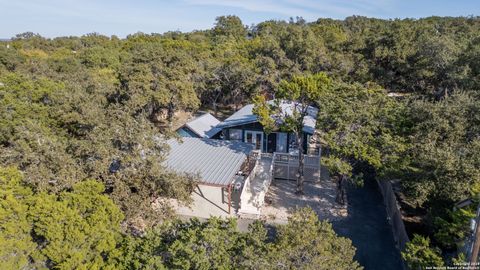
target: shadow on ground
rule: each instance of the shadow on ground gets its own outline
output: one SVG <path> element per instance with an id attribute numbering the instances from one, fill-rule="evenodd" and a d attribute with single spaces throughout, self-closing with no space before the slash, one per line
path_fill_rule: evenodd
<path id="1" fill-rule="evenodd" d="M 343 219 L 332 221 L 334 229 L 339 235 L 350 238 L 357 249 L 355 259 L 367 270 L 371 270 L 402 269 L 402 263 L 400 253 L 396 248 L 392 233 L 391 228 L 387 220 L 387 216 L 382 197 L 376 185 L 373 181 L 365 181 L 364 187 L 360 188 L 351 187 L 347 189 L 348 201 L 348 217 Z"/>

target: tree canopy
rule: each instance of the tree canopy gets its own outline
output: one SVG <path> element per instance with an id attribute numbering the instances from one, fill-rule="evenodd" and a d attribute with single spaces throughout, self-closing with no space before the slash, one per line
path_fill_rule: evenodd
<path id="1" fill-rule="evenodd" d="M 119 260 L 122 267 L 138 269 L 362 269 L 353 259 L 355 250 L 348 239 L 337 236 L 328 222 L 320 221 L 312 209 L 306 208 L 294 213 L 286 225 L 278 225 L 276 234 L 273 238 L 268 236 L 267 227 L 262 222 L 257 221 L 250 225 L 247 232 L 238 232 L 236 219 L 224 220 L 211 217 L 206 223 L 193 219 L 187 222 L 179 221 L 164 224 L 151 230 L 143 237 L 130 237 L 125 240 Z"/>
<path id="2" fill-rule="evenodd" d="M 101 183 L 91 180 L 76 183 L 70 191 L 64 191 L 57 195 L 43 192 L 35 193 L 23 182 L 23 177 L 19 171 L 12 168 L 0 169 L 0 182 L 2 196 L 0 200 L 0 244 L 2 248 L 0 252 L 0 264 L 3 269 L 23 269 L 36 268 L 77 269 L 108 268 L 108 258 L 116 249 L 117 245 L 121 238 L 120 224 L 124 217 L 121 211 L 108 196 L 102 194 L 104 187 Z"/>

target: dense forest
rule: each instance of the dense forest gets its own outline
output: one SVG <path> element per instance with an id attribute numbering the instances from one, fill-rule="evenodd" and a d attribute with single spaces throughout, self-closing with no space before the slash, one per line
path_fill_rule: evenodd
<path id="1" fill-rule="evenodd" d="M 159 198 L 174 198 L 188 202 L 195 183 L 194 176 L 174 174 L 160 164 L 168 148 L 164 140 L 174 135 L 178 112 L 209 110 L 219 116 L 249 102 L 256 95 L 274 97 L 280 83 L 296 77 L 323 73 L 332 83 L 317 98 L 319 131 L 325 154 L 323 161 L 333 175 L 346 175 L 356 181 L 370 171 L 380 180 L 399 180 L 406 220 L 412 240 L 403 256 L 410 266 L 448 263 L 462 258 L 460 244 L 469 230 L 469 219 L 474 215 L 480 190 L 480 17 L 385 20 L 353 16 L 342 20 L 322 19 L 309 23 L 300 18 L 284 21 L 268 21 L 247 27 L 235 16 L 221 16 L 211 30 L 157 34 L 135 33 L 123 39 L 94 34 L 77 37 L 45 38 L 33 33 L 24 33 L 0 44 L 0 243 L 0 259 L 7 269 L 39 268 L 78 269 L 100 268 L 151 269 L 168 268 L 191 269 L 320 269 L 354 269 L 358 267 L 353 261 L 354 249 L 348 239 L 337 237 L 328 223 L 322 222 L 308 209 L 298 211 L 287 225 L 279 226 L 272 237 L 263 223 L 254 223 L 246 233 L 236 231 L 235 220 L 177 221 L 167 204 L 152 208 L 152 202 Z M 454 203 L 469 198 L 475 203 L 455 212 Z"/>

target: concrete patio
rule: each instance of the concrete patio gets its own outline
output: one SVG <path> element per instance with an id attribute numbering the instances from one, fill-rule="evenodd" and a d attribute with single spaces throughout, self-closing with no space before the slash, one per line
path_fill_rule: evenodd
<path id="1" fill-rule="evenodd" d="M 218 188 L 209 188 L 202 185 L 201 189 L 197 188 L 194 191 L 191 196 L 193 202 L 189 205 L 183 204 L 174 199 L 169 200 L 169 202 L 179 216 L 184 217 L 189 217 L 208 218 L 213 216 L 226 218 L 231 217 L 236 217 L 236 213 L 238 209 L 240 193 L 238 192 L 232 192 L 232 206 L 230 214 L 228 212 L 228 200 L 227 196 L 228 191 L 224 190 L 222 194 Z"/>

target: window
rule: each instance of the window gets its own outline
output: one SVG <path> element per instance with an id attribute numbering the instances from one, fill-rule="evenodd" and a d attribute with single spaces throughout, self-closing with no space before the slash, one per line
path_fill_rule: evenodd
<path id="1" fill-rule="evenodd" d="M 289 142 L 289 148 L 290 152 L 292 150 L 298 149 L 297 141 L 297 137 L 294 133 L 290 133 Z"/>
<path id="2" fill-rule="evenodd" d="M 276 133 L 277 138 L 276 139 L 276 152 L 281 152 L 285 153 L 287 150 L 287 133 Z"/>
<path id="3" fill-rule="evenodd" d="M 241 142 L 242 138 L 242 130 L 238 129 L 230 129 L 229 132 L 229 139 L 232 140 L 240 140 Z"/>
<path id="4" fill-rule="evenodd" d="M 253 140 L 252 133 L 247 132 L 246 135 L 246 142 L 249 143 L 253 143 Z"/>

